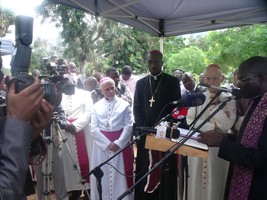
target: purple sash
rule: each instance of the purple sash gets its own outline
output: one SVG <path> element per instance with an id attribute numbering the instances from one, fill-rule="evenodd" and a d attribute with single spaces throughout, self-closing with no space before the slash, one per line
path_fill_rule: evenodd
<path id="1" fill-rule="evenodd" d="M 133 184 L 133 154 L 132 150 L 129 145 L 122 153 L 123 153 L 123 157 L 125 173 L 126 177 L 127 183 L 128 188 L 132 186 Z M 121 130 L 108 132 L 106 131 L 101 130 L 101 133 L 107 137 L 110 141 L 114 141 L 118 139 L 119 139 L 120 136 L 123 130 L 122 128 Z"/>
<path id="2" fill-rule="evenodd" d="M 264 123 L 265 119 L 267 115 L 267 93 L 265 93 L 258 104 L 253 113 L 245 129 L 240 143 L 244 145 L 247 148 L 253 148 L 257 149 L 258 147 L 257 146 L 260 135 L 261 136 Z M 245 167 L 238 165 L 234 165 L 233 170 L 233 174 L 231 180 L 228 200 L 246 200 L 248 197 L 253 176 L 254 170 L 250 168 Z"/>
<path id="3" fill-rule="evenodd" d="M 83 177 L 89 173 L 89 160 L 86 147 L 85 139 L 84 135 L 84 131 L 82 130 L 78 132 L 75 135 L 76 144 L 77 148 L 77 155 L 79 163 L 80 170 L 81 172 L 81 176 Z M 73 122 L 77 119 L 72 119 L 74 120 L 68 120 L 69 122 Z M 89 175 L 87 179 L 87 182 L 89 182 Z"/>

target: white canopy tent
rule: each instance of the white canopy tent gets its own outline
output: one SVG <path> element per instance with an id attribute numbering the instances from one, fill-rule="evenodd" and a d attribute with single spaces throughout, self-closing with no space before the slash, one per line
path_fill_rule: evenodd
<path id="1" fill-rule="evenodd" d="M 107 18 L 120 22 L 152 34 L 153 35 L 166 37 L 206 31 L 231 27 L 267 22 L 267 0 L 48 0 L 50 1 L 61 4 L 80 9 L 97 16 L 101 16 Z"/>
<path id="2" fill-rule="evenodd" d="M 0 55 L 3 56 L 7 55 L 11 55 L 13 51 L 13 42 L 11 40 L 2 38 L 0 40 Z"/>

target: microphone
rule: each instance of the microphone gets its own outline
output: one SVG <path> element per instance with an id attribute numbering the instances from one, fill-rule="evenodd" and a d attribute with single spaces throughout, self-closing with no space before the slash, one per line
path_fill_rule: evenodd
<path id="1" fill-rule="evenodd" d="M 177 105 L 177 104 L 182 106 L 189 107 L 195 107 L 201 105 L 205 102 L 206 96 L 202 93 L 198 93 L 192 92 L 194 93 L 189 93 L 184 99 L 180 99 L 176 101 L 173 101 L 168 104 L 173 105 Z"/>
<path id="2" fill-rule="evenodd" d="M 186 107 L 183 107 L 179 109 L 177 107 L 173 109 L 172 114 L 171 113 L 172 118 L 177 119 L 182 119 L 186 117 L 188 110 Z"/>
<path id="3" fill-rule="evenodd" d="M 212 88 L 220 91 L 231 93 L 237 98 L 235 99 L 241 99 L 243 96 L 243 90 L 239 89 L 229 89 L 221 87 L 214 86 L 204 83 L 202 83 L 198 85 L 200 85 L 208 88 Z"/>
<path id="4" fill-rule="evenodd" d="M 166 128 L 166 132 L 165 137 L 170 139 L 172 138 L 176 139 L 179 138 L 180 134 L 180 131 L 178 129 L 174 129 L 167 127 L 163 127 Z M 136 127 L 137 130 L 141 132 L 144 132 L 156 134 L 158 130 L 158 129 L 147 127 Z"/>

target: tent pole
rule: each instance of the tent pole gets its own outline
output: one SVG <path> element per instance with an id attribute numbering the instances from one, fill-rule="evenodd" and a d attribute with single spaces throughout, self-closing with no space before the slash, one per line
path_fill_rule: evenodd
<path id="1" fill-rule="evenodd" d="M 164 38 L 162 35 L 160 38 L 160 50 L 164 56 L 164 45 L 163 47 Z M 164 70 L 164 66 L 162 66 L 162 70 Z"/>
<path id="2" fill-rule="evenodd" d="M 164 40 L 164 37 L 162 35 L 160 38 L 160 50 L 162 53 L 163 54 L 164 54 L 163 50 L 164 50 L 163 44 Z"/>

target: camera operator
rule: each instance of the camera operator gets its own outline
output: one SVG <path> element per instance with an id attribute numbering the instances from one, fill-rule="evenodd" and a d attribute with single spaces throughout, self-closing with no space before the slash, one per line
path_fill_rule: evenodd
<path id="1" fill-rule="evenodd" d="M 33 84 L 18 93 L 15 93 L 15 82 L 11 81 L 7 96 L 7 116 L 5 119 L 1 119 L 0 134 L 0 200 L 11 199 L 21 199 L 25 198 L 23 190 L 28 169 L 29 151 L 32 141 L 36 140 L 39 136 L 44 127 L 46 127 L 51 117 L 53 111 L 53 107 L 47 101 L 43 99 L 43 90 L 38 79 L 36 79 Z"/>
<path id="2" fill-rule="evenodd" d="M 84 89 L 84 80 L 82 76 L 79 71 L 79 70 L 74 62 L 69 62 L 68 64 L 68 68 L 70 73 L 74 79 L 74 80 L 76 83 L 77 88 L 82 89 Z"/>

